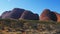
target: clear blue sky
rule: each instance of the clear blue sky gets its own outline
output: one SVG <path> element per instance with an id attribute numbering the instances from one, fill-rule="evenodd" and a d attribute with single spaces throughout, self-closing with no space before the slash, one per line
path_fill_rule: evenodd
<path id="1" fill-rule="evenodd" d="M 42 14 L 40 13 L 44 10 L 42 9 L 48 8 L 49 9 L 57 12 L 60 13 L 60 0 L 0 0 L 0 16 L 4 11 L 11 10 L 14 8 L 22 8 L 28 10 L 30 10 L 34 13 Z"/>

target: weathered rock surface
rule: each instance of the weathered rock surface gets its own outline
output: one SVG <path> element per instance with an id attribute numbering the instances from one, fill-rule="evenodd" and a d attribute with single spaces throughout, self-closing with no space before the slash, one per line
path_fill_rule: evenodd
<path id="1" fill-rule="evenodd" d="M 2 15 L 3 20 L 5 18 L 11 18 L 16 19 L 20 18 L 21 14 L 26 10 L 18 8 L 14 8 L 14 9 L 10 11 L 5 11 Z"/>
<path id="2" fill-rule="evenodd" d="M 55 13 L 57 17 L 57 22 L 60 22 L 60 14 L 59 14 L 55 12 Z"/>
<path id="3" fill-rule="evenodd" d="M 38 20 L 39 18 L 38 14 L 35 14 L 30 11 L 26 10 L 27 11 L 24 11 L 20 19 L 24 19 L 31 20 Z"/>
<path id="4" fill-rule="evenodd" d="M 15 8 L 11 11 L 10 16 L 10 17 L 15 19 L 19 19 L 22 14 L 25 10 L 24 9 L 16 8 Z"/>
<path id="5" fill-rule="evenodd" d="M 40 16 L 40 20 L 45 21 L 57 21 L 57 17 L 56 14 L 48 9 L 44 9 L 46 10 L 43 10 L 42 14 Z"/>
<path id="6" fill-rule="evenodd" d="M 35 14 L 30 11 L 25 10 L 20 8 L 14 8 L 14 9 L 10 11 L 6 11 L 1 15 L 2 17 L 2 19 L 7 19 L 5 18 L 12 19 L 19 19 L 19 18 L 23 19 L 34 20 L 38 20 L 39 18 L 38 14 Z"/>
<path id="7" fill-rule="evenodd" d="M 57 21 L 57 14 L 56 16 L 55 12 L 51 12 L 50 15 L 49 15 L 51 20 L 56 21 Z"/>
<path id="8" fill-rule="evenodd" d="M 1 16 L 2 19 L 9 18 L 11 17 L 9 16 L 11 11 L 5 11 Z"/>
<path id="9" fill-rule="evenodd" d="M 48 9 L 43 10 L 42 14 L 39 16 L 38 14 L 34 14 L 33 12 L 19 8 L 15 8 L 10 11 L 5 11 L 1 16 L 2 19 L 7 19 L 5 18 L 14 19 L 24 19 L 31 20 L 35 20 L 48 21 L 55 21 L 60 22 L 60 14 L 57 13 Z"/>

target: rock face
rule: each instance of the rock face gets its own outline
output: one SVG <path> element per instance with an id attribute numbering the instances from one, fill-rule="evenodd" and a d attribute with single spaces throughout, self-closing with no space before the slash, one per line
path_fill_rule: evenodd
<path id="1" fill-rule="evenodd" d="M 50 19 L 54 21 L 57 21 L 57 14 L 56 16 L 55 12 L 51 12 L 50 15 Z"/>
<path id="2" fill-rule="evenodd" d="M 29 11 L 22 9 L 18 8 L 14 8 L 14 9 L 10 11 L 6 11 L 1 15 L 2 19 L 7 19 L 5 18 L 12 19 L 19 19 L 19 18 L 23 19 L 34 20 L 38 20 L 39 18 L 38 14 L 35 14 L 30 11 Z"/>
<path id="3" fill-rule="evenodd" d="M 11 11 L 10 16 L 10 17 L 16 19 L 20 18 L 22 14 L 25 10 L 24 9 L 16 8 L 15 8 Z"/>
<path id="4" fill-rule="evenodd" d="M 55 13 L 57 17 L 57 22 L 60 22 L 60 14 L 59 14 L 55 12 Z"/>
<path id="5" fill-rule="evenodd" d="M 15 8 L 10 11 L 5 11 L 0 17 L 0 18 L 4 19 L 8 18 L 9 19 L 22 19 L 31 20 L 35 20 L 48 21 L 55 21 L 60 22 L 60 14 L 57 13 L 48 9 L 44 9 L 41 15 L 39 16 L 38 14 L 34 14 L 33 12 L 23 9 L 19 8 Z"/>
<path id="6" fill-rule="evenodd" d="M 34 16 L 35 20 L 39 20 L 39 15 L 38 14 L 34 14 Z"/>
<path id="7" fill-rule="evenodd" d="M 57 21 L 57 17 L 56 14 L 48 9 L 44 9 L 46 10 L 43 10 L 42 14 L 40 16 L 40 20 L 43 21 Z"/>
<path id="8" fill-rule="evenodd" d="M 11 11 L 5 11 L 2 15 L 3 20 L 5 18 L 11 18 L 16 19 L 20 18 L 21 14 L 25 11 L 24 9 L 16 8 L 15 8 Z"/>
<path id="9" fill-rule="evenodd" d="M 28 10 L 24 11 L 20 19 L 24 19 L 31 20 L 39 20 L 39 18 L 38 14 L 35 14 L 30 11 L 26 11 Z"/>
<path id="10" fill-rule="evenodd" d="M 46 20 L 50 20 L 50 17 L 49 19 L 48 15 L 50 12 L 50 10 L 49 9 L 45 9 L 40 16 L 39 19 L 43 21 Z"/>
<path id="11" fill-rule="evenodd" d="M 11 11 L 5 11 L 1 16 L 2 19 L 7 18 L 11 18 L 9 16 Z"/>

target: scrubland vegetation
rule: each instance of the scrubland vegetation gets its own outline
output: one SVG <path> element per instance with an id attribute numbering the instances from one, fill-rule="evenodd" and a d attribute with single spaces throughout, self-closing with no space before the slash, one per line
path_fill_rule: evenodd
<path id="1" fill-rule="evenodd" d="M 33 20 L 21 20 L 9 19 L 0 19 L 0 34 L 56 34 L 60 33 L 60 23 L 59 22 L 49 21 L 45 21 Z"/>

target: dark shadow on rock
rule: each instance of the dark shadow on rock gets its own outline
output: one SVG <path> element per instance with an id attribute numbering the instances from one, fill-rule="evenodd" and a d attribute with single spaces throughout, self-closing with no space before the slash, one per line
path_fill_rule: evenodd
<path id="1" fill-rule="evenodd" d="M 33 12 L 26 10 L 28 11 L 24 11 L 20 19 L 32 20 L 38 20 L 39 18 L 37 17 L 40 17 L 36 14 L 32 13 Z"/>

